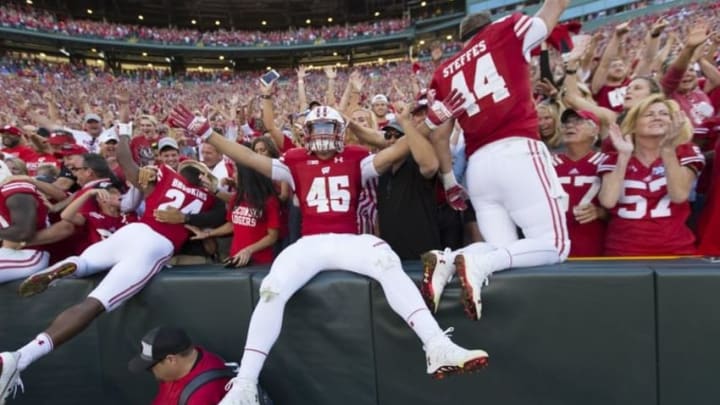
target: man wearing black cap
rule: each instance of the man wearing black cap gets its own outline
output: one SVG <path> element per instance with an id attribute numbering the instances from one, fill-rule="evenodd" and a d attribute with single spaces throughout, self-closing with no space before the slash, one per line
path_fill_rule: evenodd
<path id="1" fill-rule="evenodd" d="M 401 137 L 407 136 L 410 153 L 405 158 L 395 162 L 390 170 L 380 176 L 377 190 L 378 196 L 378 220 L 381 238 L 386 241 L 403 260 L 415 260 L 420 254 L 441 244 L 440 231 L 438 220 L 438 206 L 436 200 L 436 177 L 438 162 L 431 143 L 427 138 L 414 131 L 410 134 L 406 128 L 415 126 L 410 115 L 403 112 L 398 115 L 398 120 L 391 121 L 382 128 L 386 141 L 391 144 Z"/>
<path id="2" fill-rule="evenodd" d="M 129 362 L 128 367 L 131 372 L 151 371 L 159 383 L 159 390 L 152 404 L 157 405 L 215 405 L 222 399 L 225 393 L 225 386 L 234 373 L 226 367 L 223 360 L 216 355 L 198 346 L 194 346 L 185 331 L 179 328 L 166 326 L 161 326 L 151 330 L 141 339 L 141 352 Z"/>

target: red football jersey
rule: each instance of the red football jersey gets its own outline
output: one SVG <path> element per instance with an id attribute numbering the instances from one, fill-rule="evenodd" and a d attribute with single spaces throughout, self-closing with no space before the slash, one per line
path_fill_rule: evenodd
<path id="1" fill-rule="evenodd" d="M 157 182 L 152 192 L 146 198 L 146 207 L 140 222 L 147 224 L 154 230 L 168 239 L 172 242 L 176 250 L 180 248 L 189 236 L 189 232 L 182 223 L 178 224 L 161 223 L 154 219 L 154 211 L 158 209 L 162 210 L 169 207 L 175 207 L 185 214 L 194 214 L 208 210 L 214 202 L 214 197 L 204 189 L 190 185 L 184 177 L 165 165 L 159 165 Z"/>
<path id="2" fill-rule="evenodd" d="M 597 93 L 593 95 L 593 97 L 599 106 L 607 108 L 619 113 L 623 111 L 625 95 L 626 95 L 627 87 L 631 80 L 627 78 L 619 85 L 614 86 L 612 85 L 603 85 Z"/>
<path id="3" fill-rule="evenodd" d="M 358 234 L 357 218 L 358 198 L 362 187 L 362 174 L 361 161 L 370 155 L 369 150 L 360 146 L 348 145 L 339 153 L 327 160 L 320 160 L 314 155 L 310 154 L 304 149 L 297 148 L 286 152 L 280 160 L 288 167 L 294 183 L 295 192 L 299 199 L 302 218 L 302 236 L 330 233 Z"/>
<path id="4" fill-rule="evenodd" d="M 36 150 L 29 146 L 25 145 L 18 145 L 11 148 L 5 147 L 0 150 L 4 155 L 8 155 L 16 157 L 24 161 L 24 162 L 33 161 L 37 158 L 38 154 Z"/>
<path id="5" fill-rule="evenodd" d="M 233 224 L 233 237 L 230 250 L 230 256 L 234 255 L 244 248 L 257 242 L 267 235 L 268 229 L 274 229 L 279 230 L 280 226 L 280 204 L 278 200 L 275 196 L 270 196 L 266 201 L 262 212 L 250 207 L 245 201 L 235 206 L 235 197 L 234 195 L 227 207 L 227 220 Z M 254 253 L 251 258 L 253 264 L 268 264 L 272 262 L 274 257 L 273 252 L 273 245 Z"/>
<path id="6" fill-rule="evenodd" d="M 569 208 L 566 213 L 566 221 L 571 243 L 570 257 L 602 256 L 605 237 L 606 222 L 602 220 L 597 220 L 584 224 L 580 224 L 573 213 L 573 208 L 579 205 L 591 204 L 599 206 L 597 196 L 600 190 L 601 180 L 597 173 L 598 167 L 608 156 L 600 152 L 592 151 L 577 161 L 573 161 L 566 154 L 556 154 L 553 158 L 553 165 L 564 190 L 569 196 Z"/>
<path id="7" fill-rule="evenodd" d="M 3 228 L 8 228 L 11 222 L 10 212 L 6 203 L 7 199 L 16 194 L 28 194 L 32 196 L 36 203 L 36 230 L 42 230 L 49 226 L 48 213 L 48 209 L 40 193 L 33 184 L 23 181 L 12 181 L 5 184 L 0 187 L 0 226 Z"/>
<path id="8" fill-rule="evenodd" d="M 96 201 L 93 197 L 85 203 L 79 212 L 86 219 L 85 226 L 77 228 L 73 238 L 73 244 L 76 255 L 80 254 L 91 245 L 107 238 L 118 229 L 129 222 L 127 217 L 123 215 L 114 217 L 103 214 L 100 210 Z"/>
<path id="9" fill-rule="evenodd" d="M 690 211 L 690 203 L 686 202 L 678 204 L 672 203 L 667 192 L 667 183 L 664 166 L 660 157 L 648 167 L 633 156 L 629 161 L 624 182 L 624 190 L 616 206 L 610 210 L 610 217 L 605 244 L 605 253 L 609 255 L 622 256 L 645 255 L 682 255 L 695 253 L 694 236 L 686 224 Z M 680 164 L 689 168 L 698 173 L 703 169 L 705 160 L 698 147 L 690 143 L 678 146 L 676 151 Z M 611 154 L 598 168 L 598 172 L 601 176 L 613 170 L 617 161 L 617 154 Z"/>
<path id="10" fill-rule="evenodd" d="M 436 91 L 436 98 L 442 100 L 455 89 L 463 94 L 466 100 L 466 112 L 457 119 L 463 129 L 466 143 L 466 155 L 469 156 L 484 145 L 508 137 L 521 136 L 539 140 L 537 115 L 532 96 L 532 89 L 528 56 L 531 48 L 543 38 L 526 38 L 532 24 L 538 23 L 536 19 L 518 13 L 514 13 L 487 26 L 472 38 L 462 50 L 441 65 L 434 73 L 430 87 Z M 532 43 L 526 55 L 523 48 L 525 42 Z"/>

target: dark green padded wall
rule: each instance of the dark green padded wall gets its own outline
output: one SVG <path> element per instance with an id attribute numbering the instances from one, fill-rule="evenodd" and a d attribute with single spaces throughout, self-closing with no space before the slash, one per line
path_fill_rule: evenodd
<path id="1" fill-rule="evenodd" d="M 442 328 L 454 327 L 453 339 L 462 345 L 483 348 L 491 354 L 490 368 L 480 373 L 434 381 L 425 374 L 425 361 L 420 342 L 402 320 L 391 311 L 378 284 L 363 277 L 344 272 L 325 272 L 314 279 L 289 302 L 281 335 L 260 378 L 280 405 L 308 404 L 357 405 L 437 404 L 471 399 L 490 404 L 526 405 L 585 404 L 711 404 L 720 394 L 720 386 L 714 383 L 720 350 L 716 343 L 720 337 L 718 294 L 720 275 L 717 266 L 694 260 L 670 262 L 575 262 L 556 267 L 516 270 L 495 275 L 484 291 L 484 318 L 478 322 L 469 321 L 462 312 L 457 281 L 449 284 L 437 318 Z M 147 329 L 162 323 L 183 325 L 194 339 L 229 360 L 239 360 L 243 350 L 247 325 L 265 270 L 229 271 L 218 267 L 169 269 L 160 274 L 143 292 L 117 311 L 104 317 L 81 336 L 35 364 L 22 375 L 27 392 L 8 404 L 147 404 L 156 390 L 151 376 L 128 374 L 125 362 L 139 349 L 138 340 Z M 64 281 L 40 296 L 24 300 L 14 295 L 18 282 L 0 286 L 0 349 L 15 349 L 42 330 L 59 310 L 79 301 L 91 290 L 98 279 Z M 416 284 L 420 281 L 419 263 L 405 263 Z"/>

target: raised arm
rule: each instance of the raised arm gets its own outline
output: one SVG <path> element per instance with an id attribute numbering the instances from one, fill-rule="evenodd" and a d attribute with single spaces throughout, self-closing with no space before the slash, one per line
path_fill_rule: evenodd
<path id="1" fill-rule="evenodd" d="M 398 114 L 397 119 L 403 128 L 408 145 L 413 158 L 418 165 L 421 173 L 426 178 L 432 178 L 437 174 L 439 167 L 439 162 L 432 144 L 427 137 L 419 133 L 416 129 L 409 111 L 409 105 L 403 108 L 398 110 Z"/>
<path id="2" fill-rule="evenodd" d="M 308 103 L 306 93 L 304 80 L 306 76 L 305 65 L 300 65 L 296 71 L 297 72 L 298 90 L 298 112 L 304 111 L 308 107 Z"/>
<path id="3" fill-rule="evenodd" d="M 272 94 L 274 87 L 274 82 L 268 86 L 259 81 L 259 85 L 261 96 L 261 107 L 262 121 L 265 128 L 268 133 L 279 149 L 284 143 L 284 134 L 275 124 L 274 110 L 272 98 Z"/>
<path id="4" fill-rule="evenodd" d="M 690 30 L 686 39 L 685 44 L 680 52 L 668 70 L 663 77 L 661 83 L 664 92 L 669 95 L 676 91 L 683 76 L 690 64 L 696 49 L 708 39 L 708 25 L 703 22 L 694 25 Z"/>
<path id="5" fill-rule="evenodd" d="M 331 66 L 324 67 L 324 71 L 328 80 L 328 86 L 326 92 L 325 101 L 325 105 L 335 108 L 337 101 L 335 95 L 335 85 L 337 74 L 336 69 Z"/>
<path id="6" fill-rule="evenodd" d="M 598 93 L 606 82 L 611 60 L 619 56 L 620 43 L 625 35 L 629 30 L 629 22 L 625 22 L 615 27 L 614 33 L 609 40 L 603 53 L 598 66 L 594 73 L 591 83 L 591 91 L 593 95 Z"/>
<path id="7" fill-rule="evenodd" d="M 209 122 L 203 117 L 198 117 L 182 105 L 178 105 L 172 111 L 170 115 L 170 121 L 173 126 L 184 128 L 193 134 L 201 138 L 203 142 L 207 142 L 216 147 L 220 153 L 224 154 L 239 164 L 249 167 L 267 177 L 272 179 L 272 171 L 273 163 L 272 159 L 257 153 L 246 147 L 231 141 L 225 138 L 220 134 L 215 133 L 210 126 Z"/>
<path id="8" fill-rule="evenodd" d="M 660 40 L 660 36 L 665 28 L 668 26 L 668 22 L 661 16 L 651 27 L 646 37 L 645 48 L 641 58 L 632 76 L 650 76 L 652 73 L 653 62 L 659 51 Z"/>
<path id="9" fill-rule="evenodd" d="M 543 20 L 547 28 L 547 33 L 551 32 L 559 21 L 560 17 L 570 3 L 570 0 L 545 0 L 542 6 L 535 15 L 537 17 Z"/>

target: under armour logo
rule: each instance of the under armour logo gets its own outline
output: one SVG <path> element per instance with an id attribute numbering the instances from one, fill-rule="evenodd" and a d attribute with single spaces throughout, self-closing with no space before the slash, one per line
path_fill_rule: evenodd
<path id="1" fill-rule="evenodd" d="M 342 163 L 343 161 L 343 157 L 335 157 L 334 159 L 334 163 Z"/>

